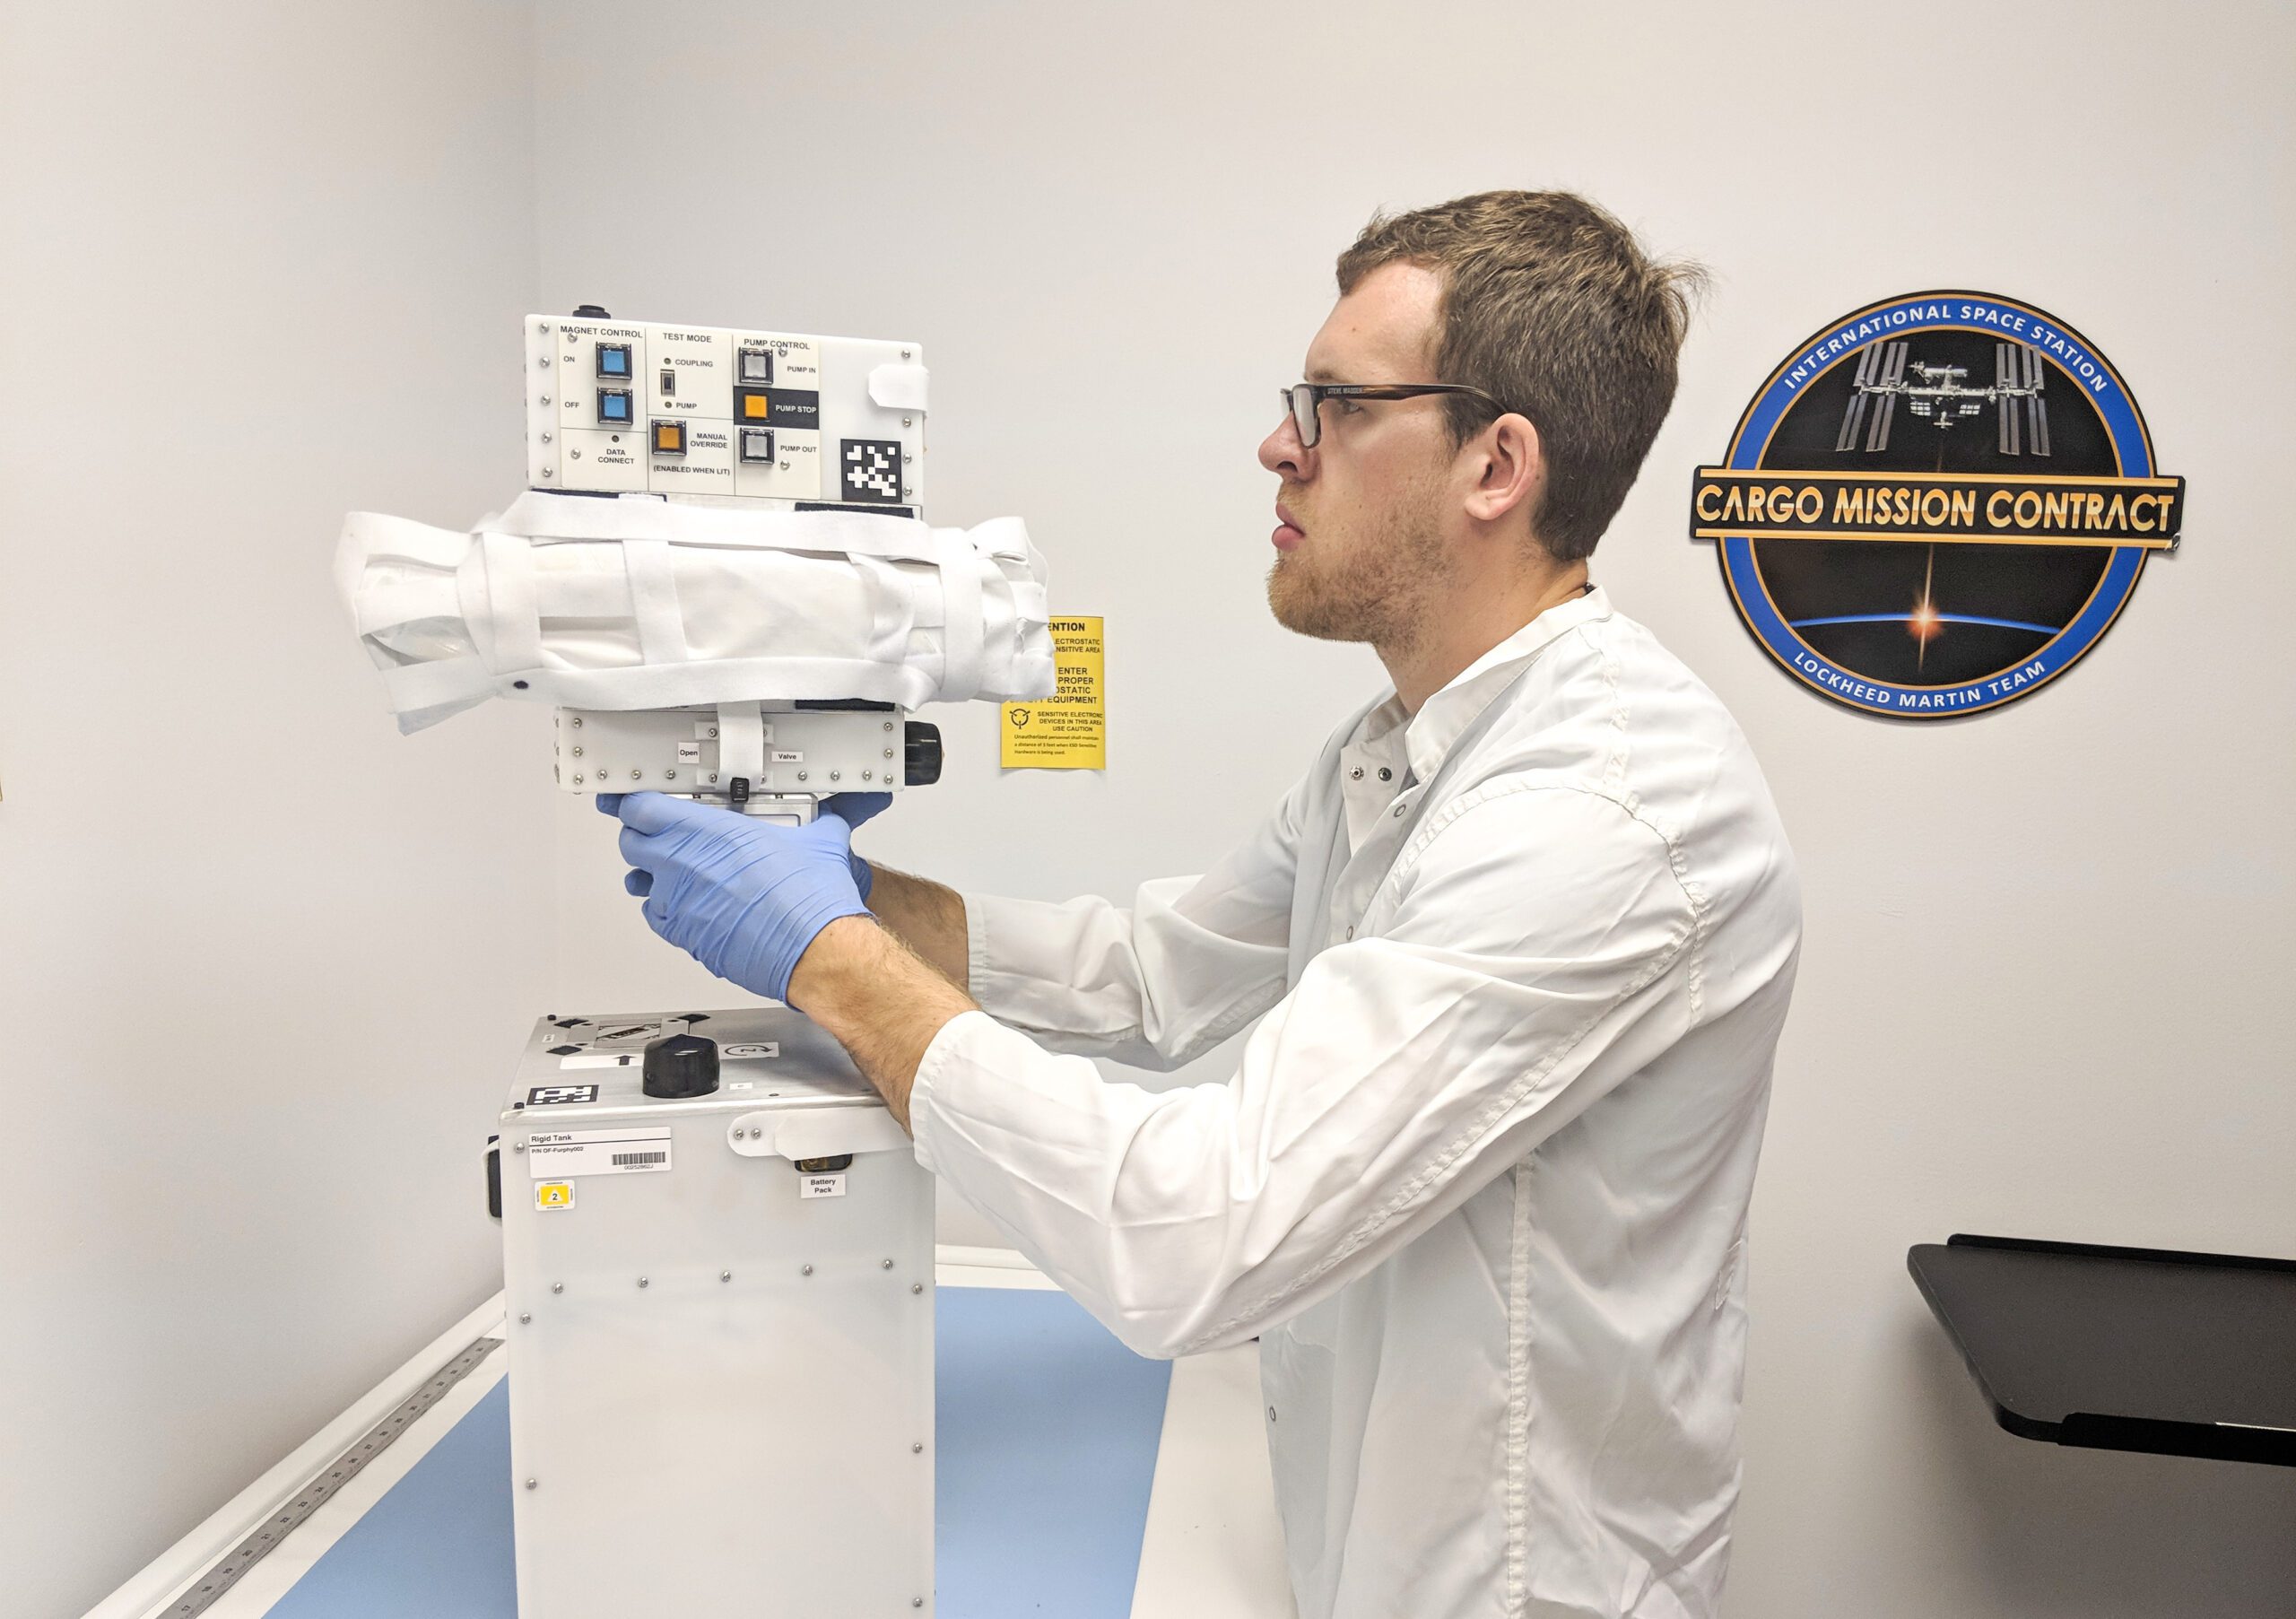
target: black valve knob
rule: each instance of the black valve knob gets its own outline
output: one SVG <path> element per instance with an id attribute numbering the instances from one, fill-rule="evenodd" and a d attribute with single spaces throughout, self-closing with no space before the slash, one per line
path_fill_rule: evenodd
<path id="1" fill-rule="evenodd" d="M 686 1099 L 715 1092 L 719 1084 L 719 1059 L 718 1045 L 712 1039 L 685 1033 L 658 1037 L 645 1047 L 643 1065 L 643 1092 L 648 1096 L 663 1099 Z"/>
<path id="2" fill-rule="evenodd" d="M 944 756 L 942 738 L 936 726 L 927 722 L 910 720 L 904 723 L 905 780 L 907 786 L 930 785 L 937 782 L 942 772 Z"/>
<path id="3" fill-rule="evenodd" d="M 572 318 L 604 320 L 611 318 L 604 307 L 592 303 L 582 303 L 572 311 Z"/>

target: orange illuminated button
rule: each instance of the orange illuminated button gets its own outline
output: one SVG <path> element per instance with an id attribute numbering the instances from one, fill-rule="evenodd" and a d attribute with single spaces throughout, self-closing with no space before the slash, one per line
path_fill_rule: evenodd
<path id="1" fill-rule="evenodd" d="M 770 400 L 768 395 L 752 393 L 744 395 L 742 401 L 744 415 L 747 419 L 762 421 L 770 419 Z"/>
<path id="2" fill-rule="evenodd" d="M 682 456 L 687 452 L 686 424 L 681 421 L 656 421 L 651 424 L 652 453 L 656 455 Z"/>

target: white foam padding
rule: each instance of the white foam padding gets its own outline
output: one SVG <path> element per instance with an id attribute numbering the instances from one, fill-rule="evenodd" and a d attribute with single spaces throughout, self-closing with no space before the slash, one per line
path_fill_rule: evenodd
<path id="1" fill-rule="evenodd" d="M 529 492 L 470 532 L 444 530 L 377 513 L 350 513 L 336 553 L 336 579 L 404 732 L 414 732 L 494 696 L 578 708 L 627 710 L 755 700 L 864 699 L 916 708 L 929 701 L 1040 699 L 1054 690 L 1044 564 L 1019 518 L 996 518 L 970 529 L 935 528 L 919 519 L 849 510 L 793 512 Z"/>

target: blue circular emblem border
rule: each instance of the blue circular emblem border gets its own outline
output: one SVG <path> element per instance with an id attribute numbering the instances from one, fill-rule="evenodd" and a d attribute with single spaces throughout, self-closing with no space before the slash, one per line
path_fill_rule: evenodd
<path id="1" fill-rule="evenodd" d="M 1748 536 L 1726 536 L 1717 544 L 1721 570 L 1739 614 L 1759 642 L 1796 680 L 1832 701 L 1892 718 L 1925 720 L 1954 718 L 1990 709 L 2027 695 L 2062 674 L 2097 644 L 2132 596 L 2148 554 L 2143 546 L 2118 546 L 2088 603 L 2031 659 L 1976 680 L 1939 686 L 1903 686 L 1856 675 L 1819 656 L 1789 625 L 1769 595 Z M 1979 309 L 2013 312 L 2041 330 L 2062 339 L 2093 364 L 2102 385 L 2083 390 L 2101 418 L 2116 454 L 2118 476 L 2148 476 L 2152 473 L 2152 445 L 2142 413 L 2110 362 L 2081 333 L 2031 304 L 1985 292 L 1943 289 L 1907 295 L 1874 304 L 1828 324 L 1796 347 L 1740 419 L 1725 466 L 1734 469 L 1761 470 L 1761 459 L 1787 409 L 1820 375 L 1852 357 L 1866 341 L 1927 329 L 1970 330 L 2004 336 L 2003 326 L 1976 317 Z M 1798 381 L 1788 381 L 1794 365 L 1838 335 L 1846 339 L 1839 353 Z M 1869 321 L 1874 329 L 1852 342 L 1848 335 Z M 2061 364 L 2057 369 L 2079 387 L 2083 379 Z M 2044 358 L 2056 358 L 2055 351 L 2042 344 Z"/>

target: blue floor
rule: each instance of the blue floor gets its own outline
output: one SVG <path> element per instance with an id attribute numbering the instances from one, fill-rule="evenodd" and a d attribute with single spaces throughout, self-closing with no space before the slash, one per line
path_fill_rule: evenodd
<path id="1" fill-rule="evenodd" d="M 1170 1364 L 1135 1357 L 1065 1294 L 1042 1291 L 944 1287 L 936 1292 L 936 1598 L 939 1619 L 995 1619 L 1040 1612 L 1074 1619 L 1123 1619 L 1129 1610 L 1169 1382 Z M 271 1619 L 516 1619 L 507 1382 L 496 1386 L 269 1611 Z"/>

